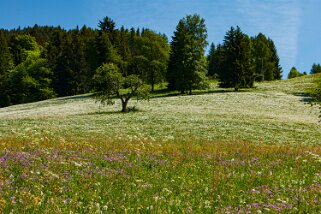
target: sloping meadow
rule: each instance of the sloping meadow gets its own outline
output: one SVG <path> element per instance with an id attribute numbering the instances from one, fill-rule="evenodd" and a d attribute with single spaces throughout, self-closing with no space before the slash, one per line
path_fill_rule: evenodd
<path id="1" fill-rule="evenodd" d="M 179 96 L 152 98 L 148 101 L 131 101 L 130 105 L 135 105 L 140 110 L 125 114 L 119 113 L 120 105 L 102 107 L 88 95 L 57 99 L 0 109 L 0 212 L 33 212 L 37 213 L 50 212 L 66 213 L 71 211 L 88 213 L 135 212 L 169 213 L 174 212 L 222 213 L 253 212 L 321 212 L 321 206 L 321 136 L 318 107 L 309 105 L 308 98 L 303 95 L 304 89 L 313 86 L 313 77 L 300 78 L 302 79 L 270 83 L 258 84 L 257 89 L 238 93 L 222 91 L 214 86 L 209 93 L 190 96 Z"/>

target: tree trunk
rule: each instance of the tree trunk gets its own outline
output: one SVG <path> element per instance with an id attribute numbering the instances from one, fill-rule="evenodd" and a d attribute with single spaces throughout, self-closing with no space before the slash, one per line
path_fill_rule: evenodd
<path id="1" fill-rule="evenodd" d="M 192 95 L 192 90 L 190 88 L 189 93 L 189 95 Z"/>
<path id="2" fill-rule="evenodd" d="M 152 84 L 152 92 L 154 92 L 154 81 Z"/>
<path id="3" fill-rule="evenodd" d="M 129 99 L 125 99 L 124 101 L 123 99 L 121 100 L 122 104 L 122 108 L 121 112 L 127 112 L 127 106 Z"/>

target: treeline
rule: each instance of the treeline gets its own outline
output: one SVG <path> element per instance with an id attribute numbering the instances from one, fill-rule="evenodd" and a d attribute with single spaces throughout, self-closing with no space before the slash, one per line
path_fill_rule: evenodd
<path id="1" fill-rule="evenodd" d="M 92 92 L 95 88 L 93 78 L 101 66 L 105 64 L 114 64 L 106 68 L 117 68 L 123 77 L 134 75 L 154 90 L 155 84 L 167 81 L 169 90 L 177 90 L 184 93 L 197 89 L 203 89 L 208 87 L 208 77 L 219 78 L 222 87 L 231 87 L 236 89 L 253 86 L 254 81 L 260 81 L 281 79 L 282 71 L 280 67 L 276 48 L 272 40 L 261 33 L 254 37 L 250 37 L 242 32 L 240 28 L 232 28 L 228 31 L 222 44 L 211 45 L 209 56 L 204 55 L 207 44 L 207 32 L 204 19 L 197 15 L 189 15 L 179 21 L 170 44 L 165 34 L 157 33 L 149 29 L 128 29 L 123 26 L 118 28 L 113 20 L 107 17 L 100 21 L 97 29 L 85 27 L 66 30 L 60 27 L 35 26 L 22 29 L 6 30 L 0 30 L 0 106 L 37 101 L 59 96 L 66 96 Z"/>
<path id="2" fill-rule="evenodd" d="M 254 37 L 250 37 L 241 31 L 239 27 L 232 27 L 226 34 L 223 43 L 215 46 L 212 42 L 207 60 L 204 56 L 204 50 L 207 44 L 207 32 L 205 24 L 205 20 L 196 15 L 192 16 L 187 16 L 183 19 L 178 24 L 171 43 L 171 50 L 167 75 L 167 79 L 169 83 L 169 89 L 178 90 L 184 93 L 187 91 L 191 94 L 193 89 L 203 89 L 208 87 L 207 77 L 219 78 L 220 86 L 226 88 L 233 88 L 237 91 L 240 88 L 248 88 L 253 87 L 255 81 L 267 81 L 278 80 L 282 78 L 282 70 L 279 63 L 279 59 L 274 42 L 261 33 Z"/>
<path id="3" fill-rule="evenodd" d="M 148 29 L 135 29 L 116 28 L 116 23 L 107 17 L 99 22 L 99 29 L 93 29 L 85 26 L 80 29 L 65 30 L 60 27 L 37 26 L 21 29 L 9 30 L 0 30 L 0 106 L 6 106 L 14 104 L 29 102 L 46 99 L 58 96 L 66 96 L 80 94 L 90 92 L 93 87 L 92 82 L 96 69 L 104 63 L 111 62 L 117 64 L 125 75 L 135 73 L 139 73 L 140 77 L 149 84 L 153 85 L 160 82 L 165 81 L 165 76 L 167 63 L 169 52 L 169 47 L 167 37 Z"/>
<path id="4" fill-rule="evenodd" d="M 302 73 L 295 68 L 297 67 L 292 67 L 288 75 L 288 79 L 294 78 L 307 75 L 307 72 L 304 72 Z M 311 68 L 310 74 L 314 74 L 321 73 L 321 65 L 319 64 L 313 63 L 312 67 Z"/>

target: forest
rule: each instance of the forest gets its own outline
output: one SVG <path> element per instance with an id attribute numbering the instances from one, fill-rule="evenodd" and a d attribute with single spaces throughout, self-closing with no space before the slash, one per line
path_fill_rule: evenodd
<path id="1" fill-rule="evenodd" d="M 140 29 L 120 27 L 110 18 L 106 17 L 99 21 L 97 29 L 84 26 L 68 30 L 59 27 L 47 26 L 37 26 L 8 30 L 4 29 L 0 30 L 0 107 L 42 100 L 57 97 L 67 96 L 93 92 L 97 92 L 102 102 L 118 94 L 103 80 L 102 72 L 108 73 L 108 69 L 113 68 L 121 79 L 120 88 L 127 88 L 136 84 L 137 91 L 132 91 L 132 96 L 142 91 L 153 91 L 156 84 L 164 82 L 168 82 L 168 90 L 176 90 L 182 93 L 192 93 L 192 89 L 207 89 L 209 79 L 219 79 L 221 87 L 235 88 L 236 92 L 240 88 L 253 87 L 255 81 L 262 81 L 281 80 L 282 74 L 277 49 L 273 41 L 262 33 L 251 37 L 242 32 L 240 27 L 231 27 L 226 34 L 222 44 L 211 43 L 208 55 L 206 49 L 208 45 L 205 20 L 198 15 L 188 15 L 179 21 L 171 41 L 165 35 L 150 29 Z M 146 90 L 139 90 L 143 85 Z M 102 65 L 106 69 L 99 69 Z"/>

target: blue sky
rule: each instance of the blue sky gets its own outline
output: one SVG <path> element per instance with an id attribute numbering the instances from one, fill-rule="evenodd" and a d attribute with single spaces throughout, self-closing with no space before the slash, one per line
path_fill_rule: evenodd
<path id="1" fill-rule="evenodd" d="M 59 25 L 67 29 L 73 28 L 77 25 L 86 25 L 92 27 L 96 27 L 99 20 L 106 16 L 111 17 L 119 27 L 123 25 L 128 28 L 133 27 L 147 27 L 166 34 L 170 39 L 179 20 L 189 14 L 199 13 L 206 21 L 209 42 L 221 43 L 227 30 L 232 26 L 239 25 L 244 32 L 252 36 L 261 32 L 275 41 L 278 51 L 285 78 L 291 67 L 295 66 L 300 71 L 310 72 L 311 66 L 314 62 L 321 63 L 321 0 L 315 0 L 154 0 L 150 1 L 144 0 L 27 0 L 0 0 L 0 28 L 9 29 L 35 25 Z"/>

